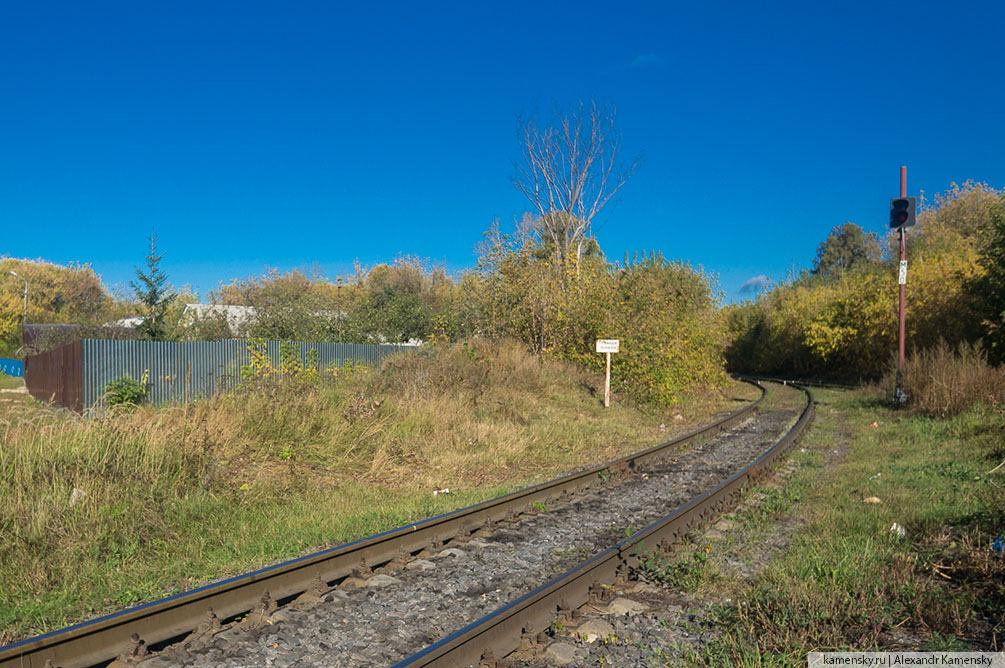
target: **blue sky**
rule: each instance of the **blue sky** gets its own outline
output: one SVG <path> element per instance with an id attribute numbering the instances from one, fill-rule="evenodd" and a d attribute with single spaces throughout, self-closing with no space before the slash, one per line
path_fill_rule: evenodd
<path id="1" fill-rule="evenodd" d="M 529 206 L 511 184 L 519 117 L 589 99 L 615 107 L 626 154 L 644 154 L 644 166 L 594 224 L 601 246 L 613 260 L 632 250 L 657 249 L 715 272 L 729 301 L 752 276 L 782 278 L 791 266 L 807 268 L 830 228 L 849 219 L 877 232 L 887 226 L 889 198 L 898 195 L 899 165 L 908 164 L 908 191 L 934 193 L 969 178 L 1005 186 L 1005 50 L 1001 45 L 1005 4 L 797 2 L 785 3 L 361 3 L 49 2 L 5 3 L 0 27 L 0 255 L 91 263 L 109 285 L 125 286 L 145 252 L 146 237 L 155 230 L 171 282 L 205 291 L 233 278 L 317 264 L 329 277 L 347 271 L 355 259 L 369 265 L 410 253 L 459 271 L 475 263 L 475 246 L 494 218 L 510 226 Z"/>

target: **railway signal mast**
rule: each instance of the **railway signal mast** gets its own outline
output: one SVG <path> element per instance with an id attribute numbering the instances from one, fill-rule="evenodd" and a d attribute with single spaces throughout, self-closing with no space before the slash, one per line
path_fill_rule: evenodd
<path id="1" fill-rule="evenodd" d="M 899 276 L 899 338 L 898 363 L 894 401 L 897 405 L 906 403 L 907 398 L 903 388 L 905 368 L 905 337 L 906 303 L 907 264 L 906 253 L 906 228 L 915 225 L 916 211 L 916 197 L 906 195 L 906 166 L 901 166 L 900 173 L 900 197 L 891 200 L 890 211 L 890 228 L 898 230 L 900 255 Z"/>

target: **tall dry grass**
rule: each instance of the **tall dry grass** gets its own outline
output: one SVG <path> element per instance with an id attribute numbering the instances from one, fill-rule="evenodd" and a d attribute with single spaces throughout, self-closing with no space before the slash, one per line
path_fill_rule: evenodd
<path id="1" fill-rule="evenodd" d="M 974 406 L 982 404 L 997 410 L 1005 403 L 1005 367 L 990 364 L 982 345 L 964 342 L 955 347 L 941 340 L 936 346 L 915 352 L 905 360 L 905 387 L 909 407 L 916 412 L 927 415 L 945 417 L 959 414 Z M 895 379 L 895 366 L 886 376 L 882 384 L 884 388 L 893 386 Z"/>
<path id="2" fill-rule="evenodd" d="M 33 545 L 54 551 L 70 536 L 95 535 L 120 508 L 142 535 L 145 524 L 156 524 L 163 497 L 209 494 L 246 499 L 288 492 L 292 485 L 329 489 L 348 476 L 384 485 L 426 487 L 493 482 L 509 476 L 511 468 L 528 471 L 561 460 L 561 451 L 572 446 L 560 433 L 571 426 L 561 409 L 582 402 L 596 389 L 597 379 L 566 365 L 534 358 L 515 343 L 494 347 L 478 342 L 390 359 L 380 375 L 363 369 L 332 382 L 275 384 L 244 388 L 235 393 L 185 407 L 139 407 L 90 421 L 56 410 L 24 404 L 0 418 L 0 467 L 3 540 L 0 557 L 13 545 Z"/>

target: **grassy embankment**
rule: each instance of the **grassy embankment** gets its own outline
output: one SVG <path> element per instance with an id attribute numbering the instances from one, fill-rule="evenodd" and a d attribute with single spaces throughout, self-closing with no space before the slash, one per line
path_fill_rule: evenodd
<path id="1" fill-rule="evenodd" d="M 688 649 L 688 666 L 802 666 L 809 651 L 960 650 L 1002 650 L 1005 639 L 1005 558 L 991 546 L 1005 531 L 1005 466 L 993 471 L 1005 458 L 1005 418 L 1000 406 L 969 408 L 947 418 L 919 414 L 922 409 L 939 413 L 974 373 L 943 373 L 944 365 L 926 375 L 945 380 L 941 398 L 933 390 L 913 413 L 889 408 L 888 388 L 852 392 L 814 389 L 818 402 L 817 420 L 794 457 L 800 468 L 783 488 L 766 490 L 766 499 L 734 517 L 735 528 L 696 546 L 691 555 L 661 567 L 666 581 L 713 603 L 708 618 L 722 633 L 718 640 L 699 649 Z M 1005 371 L 985 371 L 982 389 L 1005 378 Z M 895 523 L 905 529 L 902 539 L 893 528 Z M 921 379 L 922 368 L 914 368 L 914 379 Z"/>
<path id="2" fill-rule="evenodd" d="M 757 396 L 757 390 L 738 383 L 665 413 L 639 408 L 620 398 L 606 411 L 602 406 L 603 379 L 575 368 L 529 356 L 516 344 L 493 346 L 476 342 L 389 359 L 381 373 L 359 371 L 324 382 L 266 386 L 182 407 L 144 407 L 89 421 L 41 406 L 27 398 L 0 408 L 0 644 L 195 585 L 464 506 L 564 471 L 648 446 Z M 450 488 L 450 495 L 431 495 L 437 488 Z"/>
<path id="3" fill-rule="evenodd" d="M 5 389 L 15 389 L 23 386 L 24 382 L 22 378 L 7 375 L 7 374 L 0 372 L 0 390 Z"/>

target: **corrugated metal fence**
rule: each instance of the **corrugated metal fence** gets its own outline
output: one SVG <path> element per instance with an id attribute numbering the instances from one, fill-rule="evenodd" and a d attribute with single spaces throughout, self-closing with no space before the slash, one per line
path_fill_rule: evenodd
<path id="1" fill-rule="evenodd" d="M 50 401 L 60 406 L 79 412 L 83 410 L 82 377 L 82 343 L 78 341 L 39 354 L 28 356 L 24 361 L 24 374 L 26 388 L 33 397 L 41 401 Z"/>
<path id="2" fill-rule="evenodd" d="M 105 387 L 110 381 L 126 376 L 139 380 L 146 376 L 149 400 L 156 404 L 172 401 L 184 401 L 210 396 L 234 387 L 241 381 L 241 367 L 251 364 L 250 341 L 234 340 L 211 342 L 162 342 L 89 339 L 63 348 L 79 347 L 82 401 L 76 401 L 74 406 L 56 402 L 76 410 L 86 410 L 101 405 Z M 351 344 L 290 342 L 303 367 L 316 364 L 318 371 L 351 363 L 378 364 L 387 355 L 415 347 L 392 344 Z M 26 366 L 26 383 L 33 395 L 43 399 L 32 390 L 34 374 L 40 380 L 46 376 L 45 388 L 38 388 L 50 397 L 56 385 L 70 387 L 75 379 L 66 378 L 64 383 L 57 382 L 64 364 L 56 366 L 43 359 L 37 359 Z M 272 365 L 277 369 L 281 366 L 279 341 L 266 341 L 262 347 Z M 42 358 L 46 353 L 28 359 Z"/>

